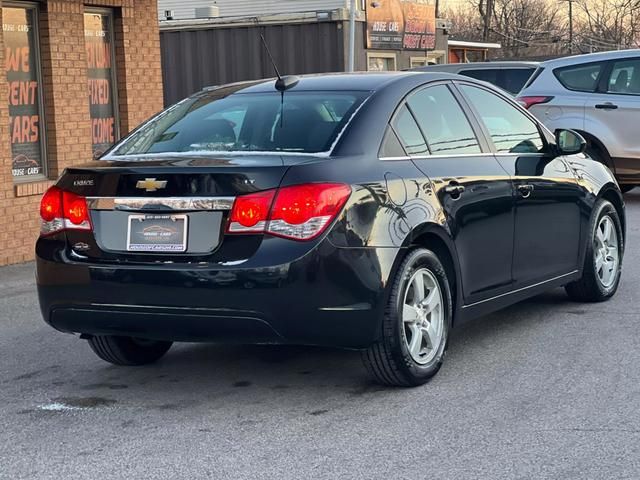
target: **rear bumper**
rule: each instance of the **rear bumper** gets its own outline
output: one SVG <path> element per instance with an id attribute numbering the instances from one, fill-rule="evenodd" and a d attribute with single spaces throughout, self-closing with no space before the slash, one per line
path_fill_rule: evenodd
<path id="1" fill-rule="evenodd" d="M 379 335 L 386 297 L 386 288 L 398 249 L 339 249 L 324 240 L 300 258 L 273 266 L 265 266 L 264 256 L 274 249 L 274 241 L 288 242 L 282 239 L 272 239 L 271 244 L 258 250 L 256 256 L 264 255 L 260 265 L 185 264 L 117 265 L 92 264 L 70 258 L 63 242 L 50 239 L 40 239 L 36 247 L 38 292 L 43 319 L 57 330 L 71 333 L 124 335 L 163 340 L 250 343 L 286 343 L 324 345 L 359 348 L 371 344 Z"/>

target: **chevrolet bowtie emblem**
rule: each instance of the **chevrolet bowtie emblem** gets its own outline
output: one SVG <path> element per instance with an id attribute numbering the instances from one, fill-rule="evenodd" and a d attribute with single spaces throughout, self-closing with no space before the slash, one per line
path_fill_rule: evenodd
<path id="1" fill-rule="evenodd" d="M 154 178 L 147 178 L 144 180 L 137 181 L 136 188 L 140 189 L 144 189 L 148 192 L 152 192 L 161 189 L 165 188 L 167 184 L 167 181 L 159 181 Z"/>

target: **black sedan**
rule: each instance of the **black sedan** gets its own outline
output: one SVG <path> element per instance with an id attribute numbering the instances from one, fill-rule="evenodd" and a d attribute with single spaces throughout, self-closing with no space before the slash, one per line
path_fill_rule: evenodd
<path id="1" fill-rule="evenodd" d="M 139 365 L 155 361 L 166 353 L 174 341 L 307 344 L 362 349 L 365 365 L 380 383 L 405 386 L 422 384 L 439 371 L 453 326 L 561 285 L 576 301 L 595 302 L 609 299 L 618 289 L 624 249 L 625 215 L 621 193 L 609 169 L 583 155 L 584 139 L 570 130 L 552 134 L 504 94 L 485 83 L 449 74 L 408 72 L 393 74 L 324 75 L 237 84 L 204 90 L 157 115 L 112 148 L 100 161 L 67 169 L 41 200 L 42 233 L 36 245 L 39 299 L 44 320 L 60 331 L 81 335 L 100 358 L 117 365 Z"/>

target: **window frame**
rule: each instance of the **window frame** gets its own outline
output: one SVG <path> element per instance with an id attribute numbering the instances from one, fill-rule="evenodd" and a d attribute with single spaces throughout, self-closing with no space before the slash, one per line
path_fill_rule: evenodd
<path id="1" fill-rule="evenodd" d="M 387 124 L 387 129 L 392 129 L 400 141 L 402 139 L 393 126 L 394 120 L 405 105 L 421 133 L 429 151 L 428 155 L 412 155 L 408 154 L 401 141 L 401 145 L 405 151 L 405 157 L 385 157 L 381 156 L 382 147 L 386 134 L 386 128 L 379 145 L 378 152 L 378 160 L 383 161 L 390 161 L 420 159 L 419 160 L 445 158 L 484 157 L 494 153 L 494 146 L 487 138 L 487 133 L 484 128 L 483 124 L 479 122 L 475 111 L 470 106 L 459 90 L 456 88 L 455 83 L 449 80 L 439 80 L 420 85 L 408 92 L 397 104 Z M 477 140 L 481 150 L 479 153 L 435 154 L 431 153 L 431 149 L 428 141 L 413 111 L 408 103 L 408 99 L 414 94 L 431 87 L 437 86 L 442 84 L 448 88 L 460 107 L 468 122 Z M 472 84 L 469 82 L 461 82 L 466 83 Z"/>
<path id="2" fill-rule="evenodd" d="M 501 92 L 470 82 L 456 80 L 452 83 L 476 119 L 494 156 L 536 156 L 551 154 L 551 146 L 554 142 L 554 135 L 528 111 L 523 108 L 514 100 Z M 512 106 L 527 118 L 534 123 L 541 138 L 544 144 L 544 148 L 539 152 L 499 152 L 495 145 L 490 133 L 480 114 L 463 90 L 459 88 L 459 84 L 477 88 L 485 91 L 496 96 Z"/>
<path id="3" fill-rule="evenodd" d="M 85 5 L 83 12 L 83 27 L 84 25 L 84 14 L 97 14 L 106 15 L 110 18 L 109 25 L 109 33 L 111 40 L 111 46 L 110 46 L 112 62 L 111 73 L 111 95 L 114 113 L 114 142 L 101 156 L 101 157 L 111 150 L 113 146 L 119 143 L 122 138 L 121 131 L 119 93 L 117 77 L 117 68 L 115 42 L 115 10 L 110 8 L 89 6 Z M 92 148 L 93 152 L 93 139 L 90 137 Z M 89 119 L 92 120 L 90 110 L 89 112 Z M 85 49 L 86 47 L 86 37 L 85 39 Z"/>
<path id="4" fill-rule="evenodd" d="M 429 61 L 428 57 L 424 56 L 411 56 L 409 59 L 409 69 L 424 67 L 429 65 L 428 61 Z M 414 65 L 414 62 L 418 63 L 422 63 Z"/>
<path id="5" fill-rule="evenodd" d="M 38 175 L 18 177 L 14 177 L 12 173 L 10 175 L 14 184 L 22 184 L 35 183 L 50 180 L 49 172 L 50 173 L 47 144 L 47 130 L 46 126 L 47 118 L 44 100 L 41 51 L 40 26 L 40 3 L 29 1 L 7 1 L 2 3 L 1 8 L 20 8 L 33 11 L 33 34 L 35 49 L 33 53 L 35 62 L 35 77 L 38 84 L 38 97 L 37 101 L 40 117 L 39 122 L 40 152 L 42 160 L 42 172 Z M 13 160 L 13 153 L 11 149 L 11 154 Z M 11 144 L 8 148 L 12 149 Z M 9 107 L 7 98 L 7 107 Z"/>

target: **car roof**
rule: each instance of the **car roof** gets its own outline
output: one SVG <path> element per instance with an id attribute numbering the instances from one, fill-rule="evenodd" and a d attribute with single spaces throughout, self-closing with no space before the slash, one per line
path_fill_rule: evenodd
<path id="1" fill-rule="evenodd" d="M 508 68 L 537 68 L 540 64 L 540 62 L 530 61 L 494 61 L 489 62 L 474 62 L 464 63 L 448 64 L 430 65 L 422 67 L 418 67 L 411 69 L 411 71 L 436 72 L 436 71 L 447 72 L 456 72 L 461 70 L 474 69 L 480 69 L 484 70 Z"/>
<path id="2" fill-rule="evenodd" d="M 408 71 L 404 72 L 396 72 L 374 73 L 369 72 L 349 73 L 337 73 L 306 75 L 299 76 L 299 82 L 289 91 L 375 91 L 410 77 L 419 78 L 425 82 L 450 79 L 457 79 L 462 78 L 452 73 L 436 72 L 425 72 Z M 222 89 L 230 89 L 229 93 L 269 93 L 275 91 L 274 78 L 243 82 L 206 88 L 202 91 L 218 91 Z"/>
<path id="3" fill-rule="evenodd" d="M 640 49 L 629 49 L 627 50 L 609 51 L 577 55 L 559 58 L 546 61 L 541 63 L 541 67 L 550 67 L 552 68 L 577 64 L 588 63 L 613 59 L 633 57 L 640 57 Z"/>

